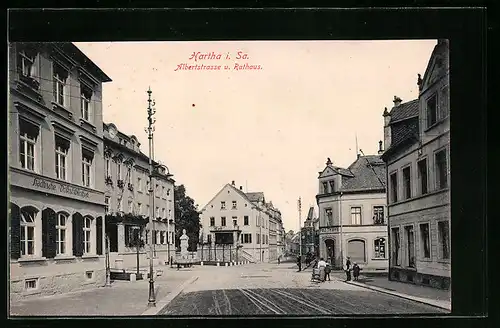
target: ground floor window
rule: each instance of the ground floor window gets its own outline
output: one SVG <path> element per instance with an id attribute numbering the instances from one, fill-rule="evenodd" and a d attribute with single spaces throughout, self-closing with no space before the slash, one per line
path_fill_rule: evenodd
<path id="1" fill-rule="evenodd" d="M 375 258 L 386 258 L 386 242 L 385 238 L 378 238 L 374 240 L 374 249 L 375 255 L 374 253 Z"/>
<path id="2" fill-rule="evenodd" d="M 414 268 L 415 266 L 415 244 L 414 231 L 413 226 L 406 226 L 405 228 L 407 253 L 406 264 L 409 267 Z"/>
<path id="3" fill-rule="evenodd" d="M 400 234 L 399 227 L 397 227 L 391 229 L 392 251 L 392 264 L 396 266 L 397 266 L 401 265 L 400 260 L 399 254 L 400 252 Z"/>
<path id="4" fill-rule="evenodd" d="M 439 242 L 440 254 L 439 254 L 441 259 L 448 259 L 450 258 L 449 237 L 449 225 L 448 221 L 440 221 L 442 222 L 438 222 L 438 236 Z"/>

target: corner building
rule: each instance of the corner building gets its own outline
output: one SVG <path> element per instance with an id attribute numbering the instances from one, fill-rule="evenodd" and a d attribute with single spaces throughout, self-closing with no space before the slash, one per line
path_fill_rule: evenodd
<path id="1" fill-rule="evenodd" d="M 394 107 L 389 111 L 385 110 L 383 115 L 385 120 L 384 131 L 386 150 L 382 157 L 387 165 L 388 193 L 388 215 L 390 236 L 389 279 L 398 281 L 424 285 L 445 289 L 451 289 L 451 247 L 450 172 L 449 65 L 449 45 L 447 40 L 439 40 L 432 53 L 423 78 L 418 78 L 419 98 L 405 103 L 396 96 L 394 100 Z"/>
<path id="2" fill-rule="evenodd" d="M 9 156 L 10 200 L 9 212 L 10 260 L 10 290 L 11 300 L 37 294 L 51 294 L 104 285 L 105 280 L 104 249 L 104 196 L 103 163 L 102 84 L 112 80 L 72 43 L 10 43 L 9 48 Z"/>

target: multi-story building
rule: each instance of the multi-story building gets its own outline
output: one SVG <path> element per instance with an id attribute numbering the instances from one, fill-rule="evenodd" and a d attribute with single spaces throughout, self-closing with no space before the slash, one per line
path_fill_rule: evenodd
<path id="1" fill-rule="evenodd" d="M 320 232 L 319 225 L 319 217 L 315 216 L 315 217 L 313 220 L 314 241 L 314 255 L 317 257 L 319 257 L 319 230 Z"/>
<path id="2" fill-rule="evenodd" d="M 255 262 L 269 262 L 269 233 L 271 212 L 268 207 L 263 192 L 256 192 L 244 193 L 242 186 L 236 188 L 234 181 L 230 184 L 227 184 L 216 194 L 214 198 L 203 207 L 200 214 L 201 219 L 204 242 L 210 245 L 211 249 L 217 249 L 218 245 L 226 245 L 232 258 L 240 257 Z M 222 255 L 226 261 L 226 255 Z M 203 258 L 207 258 L 204 253 Z"/>
<path id="3" fill-rule="evenodd" d="M 150 185 L 149 172 L 149 157 L 141 152 L 140 143 L 136 137 L 127 135 L 119 131 L 114 124 L 103 124 L 104 136 L 104 172 L 101 177 L 105 183 L 106 225 L 105 230 L 109 240 L 111 266 L 119 269 L 132 267 L 136 265 L 137 257 L 137 249 L 139 245 L 140 262 L 146 264 L 149 257 L 148 249 L 141 247 L 141 241 L 147 245 L 152 234 L 154 249 L 154 258 L 162 262 L 168 262 L 171 256 L 175 254 L 174 238 L 175 234 L 174 215 L 174 186 L 175 182 L 167 168 L 153 161 L 153 185 Z M 154 216 L 153 227 L 149 227 L 149 218 L 152 211 Z M 150 190 L 154 190 L 153 204 L 151 209 Z"/>
<path id="4" fill-rule="evenodd" d="M 285 230 L 282 223 L 281 218 L 277 226 L 277 255 L 282 258 L 285 256 L 286 252 Z"/>
<path id="5" fill-rule="evenodd" d="M 10 290 L 12 299 L 35 294 L 49 294 L 102 285 L 105 281 L 104 248 L 105 243 L 104 222 L 104 181 L 101 177 L 104 171 L 102 109 L 102 83 L 112 81 L 109 77 L 73 44 L 61 43 L 9 43 L 9 118 L 10 248 Z"/>
<path id="6" fill-rule="evenodd" d="M 358 154 L 357 158 L 347 169 L 334 166 L 329 158 L 327 162 L 325 169 L 319 173 L 319 193 L 316 197 L 320 215 L 319 232 L 320 243 L 319 241 L 320 256 L 329 260 L 334 268 L 342 268 L 347 256 L 366 271 L 373 270 L 387 270 L 388 261 L 387 244 L 387 234 L 385 180 L 385 165 L 378 155 L 361 156 Z M 381 153 L 382 142 L 379 142 L 379 153 Z"/>
<path id="7" fill-rule="evenodd" d="M 277 208 L 276 210 L 271 202 L 266 204 L 269 217 L 269 242 L 268 246 L 269 254 L 269 261 L 276 261 L 278 258 L 278 239 L 277 235 L 278 225 L 281 220 L 279 219 Z"/>
<path id="8" fill-rule="evenodd" d="M 387 165 L 388 187 L 388 213 L 390 234 L 389 279 L 433 286 L 446 289 L 450 288 L 451 259 L 450 230 L 451 221 L 450 206 L 450 169 L 449 160 L 450 156 L 449 113 L 449 46 L 447 40 L 439 40 L 432 53 L 423 78 L 418 78 L 419 94 L 418 99 L 405 103 L 399 98 L 395 96 L 394 105 L 390 112 L 384 110 L 384 137 L 386 150 L 382 156 Z"/>
<path id="9" fill-rule="evenodd" d="M 315 255 L 314 241 L 315 237 L 314 228 L 314 208 L 315 207 L 311 206 L 308 212 L 307 217 L 302 228 L 301 229 L 302 251 L 303 254 L 308 254 Z"/>

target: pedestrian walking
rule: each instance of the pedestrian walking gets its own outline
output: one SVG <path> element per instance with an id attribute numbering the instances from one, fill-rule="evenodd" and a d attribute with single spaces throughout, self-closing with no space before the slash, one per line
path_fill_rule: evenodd
<path id="1" fill-rule="evenodd" d="M 361 269 L 356 262 L 353 265 L 353 269 L 352 267 L 354 281 L 357 281 L 359 276 L 360 271 Z"/>
<path id="2" fill-rule="evenodd" d="M 302 271 L 301 270 L 301 256 L 299 256 L 301 255 L 297 256 L 297 258 L 298 272 Z"/>
<path id="3" fill-rule="evenodd" d="M 351 281 L 351 262 L 349 257 L 347 257 L 347 260 L 345 266 L 346 277 L 346 281 Z"/>
<path id="4" fill-rule="evenodd" d="M 319 260 L 317 267 L 319 270 L 320 279 L 323 283 L 325 280 L 325 271 L 326 263 L 323 258 L 320 258 L 320 262 Z"/>
<path id="5" fill-rule="evenodd" d="M 330 276 L 331 268 L 330 263 L 326 263 L 325 270 L 325 282 L 327 277 L 329 282 L 330 280 L 331 282 Z"/>
<path id="6" fill-rule="evenodd" d="M 282 255 L 278 256 L 278 266 L 280 264 L 281 256 Z"/>

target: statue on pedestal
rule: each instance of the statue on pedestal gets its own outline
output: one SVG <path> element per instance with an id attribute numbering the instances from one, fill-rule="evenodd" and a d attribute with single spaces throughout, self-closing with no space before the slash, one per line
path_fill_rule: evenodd
<path id="1" fill-rule="evenodd" d="M 187 230 L 183 229 L 183 233 L 180 238 L 181 257 L 183 259 L 187 259 L 188 257 L 188 242 L 189 238 L 186 233 L 186 231 Z"/>

